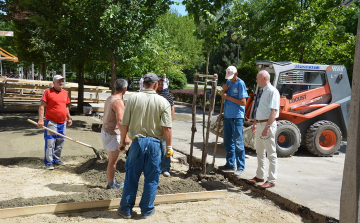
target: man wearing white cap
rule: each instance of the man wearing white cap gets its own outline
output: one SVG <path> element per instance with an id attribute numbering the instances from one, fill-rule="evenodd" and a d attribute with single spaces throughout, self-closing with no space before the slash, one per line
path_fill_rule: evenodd
<path id="1" fill-rule="evenodd" d="M 241 176 L 244 170 L 245 166 L 245 150 L 243 140 L 243 129 L 245 110 L 246 99 L 248 96 L 245 83 L 238 76 L 237 70 L 235 66 L 229 66 L 226 70 L 226 76 L 227 82 L 222 87 L 223 89 L 222 98 L 225 99 L 224 110 L 223 128 L 224 136 L 224 145 L 226 152 L 226 164 L 218 168 L 225 170 L 235 170 L 235 176 Z"/>
<path id="2" fill-rule="evenodd" d="M 42 128 L 44 126 L 61 134 L 66 136 L 66 124 L 71 127 L 72 123 L 69 108 L 70 101 L 67 90 L 63 90 L 65 80 L 63 76 L 59 75 L 55 75 L 53 78 L 53 87 L 45 90 L 42 96 L 38 112 L 39 114 L 39 119 L 37 125 Z M 44 164 L 48 170 L 53 170 L 55 165 L 65 165 L 60 159 L 63 146 L 64 142 L 64 138 L 46 130 L 44 130 L 45 148 L 45 153 Z M 45 119 L 44 123 L 44 117 L 45 107 L 46 108 Z"/>

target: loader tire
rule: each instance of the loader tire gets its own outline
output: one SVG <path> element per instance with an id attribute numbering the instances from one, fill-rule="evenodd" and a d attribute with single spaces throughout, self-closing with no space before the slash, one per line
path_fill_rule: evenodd
<path id="1" fill-rule="evenodd" d="M 301 135 L 300 131 L 296 125 L 289 121 L 283 120 L 277 122 L 277 129 L 275 137 L 276 141 L 276 148 L 278 157 L 289 157 L 293 155 L 298 149 L 300 145 L 301 139 Z"/>
<path id="2" fill-rule="evenodd" d="M 342 138 L 342 133 L 339 127 L 335 123 L 328 121 L 323 120 L 317 122 L 310 126 L 305 136 L 306 138 L 306 146 L 309 151 L 313 154 L 319 156 L 332 156 L 336 152 L 337 152 L 340 147 L 341 142 Z"/>

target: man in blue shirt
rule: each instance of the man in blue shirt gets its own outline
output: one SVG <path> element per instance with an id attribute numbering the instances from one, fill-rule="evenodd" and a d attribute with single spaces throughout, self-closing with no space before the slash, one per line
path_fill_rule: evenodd
<path id="1" fill-rule="evenodd" d="M 222 98 L 225 99 L 224 110 L 223 128 L 224 136 L 224 145 L 226 152 L 226 164 L 218 168 L 225 170 L 236 170 L 234 174 L 237 176 L 241 176 L 244 170 L 245 166 L 245 150 L 243 140 L 243 129 L 245 110 L 246 99 L 248 96 L 245 83 L 238 76 L 237 69 L 233 66 L 229 66 L 226 71 L 226 76 L 227 82 L 222 87 L 223 89 Z"/>

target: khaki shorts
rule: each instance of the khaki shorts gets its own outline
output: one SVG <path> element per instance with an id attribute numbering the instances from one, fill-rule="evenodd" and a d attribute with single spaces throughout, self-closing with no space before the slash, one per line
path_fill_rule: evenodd
<path id="1" fill-rule="evenodd" d="M 107 151 L 112 152 L 110 151 L 115 151 L 117 150 L 120 143 L 120 135 L 111 135 L 107 133 L 107 132 L 102 129 L 101 130 L 101 137 L 103 146 Z"/>

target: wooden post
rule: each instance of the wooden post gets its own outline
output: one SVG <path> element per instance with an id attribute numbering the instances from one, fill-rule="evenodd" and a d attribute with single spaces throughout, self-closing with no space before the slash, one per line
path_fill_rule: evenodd
<path id="1" fill-rule="evenodd" d="M 359 117 L 360 113 L 360 102 L 359 98 L 360 92 L 360 25 L 360 14 L 359 16 L 357 31 L 357 36 L 355 50 L 354 66 L 353 71 L 352 87 L 349 120 L 351 120 L 349 124 L 346 153 L 344 166 L 342 186 L 340 202 L 340 222 L 347 223 L 351 223 L 360 222 L 360 217 L 359 212 L 360 207 L 359 203 L 360 199 L 360 159 L 360 121 Z"/>
<path id="2" fill-rule="evenodd" d="M 190 172 L 192 165 L 193 152 L 194 136 L 196 131 L 197 133 L 196 124 L 196 104 L 198 89 L 198 82 L 199 76 L 195 75 L 194 88 L 194 92 L 192 108 L 192 125 L 191 132 L 192 130 L 191 141 L 190 149 L 189 166 L 189 170 Z"/>
<path id="3" fill-rule="evenodd" d="M 212 82 L 212 86 L 210 98 L 210 102 L 208 118 L 206 134 L 205 145 L 203 149 L 202 166 L 203 175 L 204 174 L 206 174 L 206 168 L 207 150 L 208 141 L 209 137 L 211 122 L 212 115 L 214 110 L 215 100 L 216 95 L 217 79 L 217 75 L 214 75 L 213 78 Z"/>

